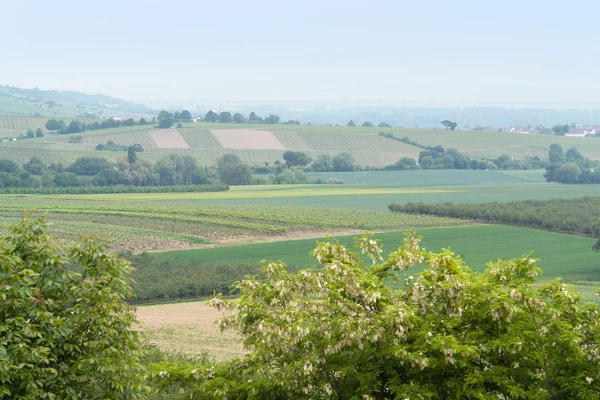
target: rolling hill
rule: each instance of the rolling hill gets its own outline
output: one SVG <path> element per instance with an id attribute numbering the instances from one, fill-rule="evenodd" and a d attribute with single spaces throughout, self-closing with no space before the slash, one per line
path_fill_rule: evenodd
<path id="1" fill-rule="evenodd" d="M 286 150 L 302 151 L 315 158 L 322 154 L 333 155 L 342 152 L 349 152 L 360 165 L 381 166 L 393 163 L 402 157 L 417 158 L 421 148 L 379 135 L 381 131 L 392 132 L 398 138 L 407 137 L 412 141 L 425 146 L 441 145 L 447 148 L 454 148 L 471 157 L 480 158 L 495 158 L 504 154 L 520 159 L 527 155 L 546 157 L 551 143 L 560 143 L 564 149 L 575 146 L 587 157 L 600 160 L 600 139 L 479 131 L 453 131 L 420 129 L 294 125 L 264 125 L 185 123 L 181 128 L 161 130 L 152 125 L 117 128 L 85 132 L 81 143 L 69 143 L 70 135 L 48 135 L 44 137 L 0 144 L 0 157 L 23 161 L 37 155 L 49 162 L 70 162 L 81 156 L 97 156 L 114 159 L 125 155 L 121 152 L 95 151 L 95 145 L 109 141 L 123 145 L 141 144 L 145 150 L 139 157 L 154 160 L 169 154 L 189 155 L 206 164 L 212 164 L 219 157 L 227 153 L 237 154 L 243 161 L 254 163 L 273 162 L 281 159 Z M 27 129 L 43 127 L 48 118 L 20 117 L 0 117 L 0 137 L 23 133 Z"/>

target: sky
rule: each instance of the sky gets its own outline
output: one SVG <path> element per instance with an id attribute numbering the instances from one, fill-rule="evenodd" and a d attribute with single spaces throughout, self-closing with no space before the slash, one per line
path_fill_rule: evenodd
<path id="1" fill-rule="evenodd" d="M 322 104 L 376 104 L 458 106 L 495 105 L 507 107 L 598 108 L 600 100 L 600 1 L 508 0 L 451 1 L 415 0 L 366 1 L 310 0 L 198 1 L 106 0 L 91 2 L 59 0 L 2 1 L 0 17 L 0 84 L 45 89 L 68 90 L 107 94 L 134 101 L 211 102 L 312 102 Z"/>

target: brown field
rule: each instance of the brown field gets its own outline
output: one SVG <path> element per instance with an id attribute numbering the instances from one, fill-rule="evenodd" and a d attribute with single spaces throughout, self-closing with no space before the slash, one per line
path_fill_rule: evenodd
<path id="1" fill-rule="evenodd" d="M 162 129 L 155 131 L 151 132 L 152 139 L 156 144 L 159 148 L 182 149 L 186 149 L 191 148 L 182 136 L 181 136 L 177 130 L 173 129 Z"/>
<path id="2" fill-rule="evenodd" d="M 215 322 L 221 317 L 221 313 L 202 302 L 183 303 L 141 306 L 137 307 L 137 314 L 140 331 L 144 332 L 150 342 L 165 350 L 176 352 L 180 351 L 191 355 L 207 352 L 218 361 L 222 361 L 243 355 L 240 338 L 232 331 L 221 332 Z"/>
<path id="3" fill-rule="evenodd" d="M 239 129 L 213 129 L 209 131 L 214 135 L 224 148 L 235 149 L 262 149 L 287 150 L 286 146 L 274 136 L 272 132 L 263 130 Z"/>

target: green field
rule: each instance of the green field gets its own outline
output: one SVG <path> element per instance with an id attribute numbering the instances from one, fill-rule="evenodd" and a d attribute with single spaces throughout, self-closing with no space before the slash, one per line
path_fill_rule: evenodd
<path id="1" fill-rule="evenodd" d="M 533 256 L 540 259 L 538 264 L 543 270 L 542 279 L 551 279 L 557 277 L 562 277 L 570 281 L 600 281 L 600 256 L 591 250 L 594 239 L 542 231 L 538 230 L 497 225 L 470 225 L 455 227 L 418 229 L 417 233 L 424 236 L 423 246 L 432 251 L 438 251 L 442 248 L 450 248 L 456 253 L 462 255 L 466 262 L 473 270 L 482 271 L 489 260 L 508 259 L 534 252 Z M 160 253 L 162 258 L 178 258 L 201 264 L 214 263 L 224 264 L 247 263 L 258 263 L 264 259 L 272 261 L 282 260 L 290 265 L 310 267 L 317 263 L 309 256 L 309 252 L 314 249 L 316 241 L 311 239 L 232 246 L 185 251 Z M 388 232 L 375 235 L 384 242 L 384 255 L 395 250 L 402 240 L 404 232 Z M 340 242 L 348 247 L 353 247 L 353 236 L 339 237 Z"/>
<path id="2" fill-rule="evenodd" d="M 188 155 L 199 159 L 206 164 L 213 164 L 215 159 L 227 153 L 234 153 L 244 161 L 252 163 L 274 162 L 281 159 L 285 150 L 302 151 L 315 158 L 323 154 L 333 155 L 342 152 L 351 153 L 359 165 L 383 166 L 391 164 L 403 157 L 415 158 L 424 149 L 378 135 L 382 131 L 394 133 L 397 138 L 407 137 L 413 141 L 426 146 L 441 145 L 447 148 L 454 148 L 471 157 L 495 158 L 504 154 L 519 159 L 529 155 L 545 158 L 551 143 L 559 143 L 565 148 L 576 147 L 587 157 L 600 160 L 600 140 L 596 138 L 578 138 L 549 135 L 535 135 L 504 132 L 468 131 L 451 131 L 428 129 L 383 128 L 301 125 L 269 125 L 186 123 L 178 131 L 190 148 L 178 148 L 160 147 L 151 139 L 151 132 L 158 128 L 150 125 L 138 127 L 111 129 L 83 133 L 84 139 L 82 143 L 64 148 L 70 138 L 66 135 L 0 144 L 0 157 L 10 157 L 13 149 L 25 147 L 27 155 L 34 156 L 37 148 L 46 149 L 53 144 L 56 150 L 61 149 L 59 155 L 69 161 L 88 151 L 92 151 L 96 144 L 110 140 L 118 144 L 128 145 L 138 143 L 146 147 L 146 152 L 140 157 L 153 158 L 170 154 Z M 210 131 L 215 129 L 244 131 L 246 136 L 255 131 L 269 131 L 283 149 L 268 143 L 250 140 L 251 148 L 244 148 L 244 143 L 226 147 Z M 45 118 L 33 118 L 31 113 L 26 113 L 21 116 L 0 117 L 0 136 L 17 136 L 27 130 L 43 126 L 46 120 L 55 116 L 43 114 Z M 114 158 L 109 152 L 104 152 L 98 156 Z M 42 158 L 52 157 L 51 153 L 41 153 Z M 0 98 L 0 115 L 3 102 L 7 99 Z M 24 159 L 25 154 L 20 154 L 18 160 Z"/>

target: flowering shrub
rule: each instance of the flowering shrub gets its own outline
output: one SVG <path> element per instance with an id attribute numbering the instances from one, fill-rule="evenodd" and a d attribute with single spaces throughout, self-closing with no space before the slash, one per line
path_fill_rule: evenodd
<path id="1" fill-rule="evenodd" d="M 475 274 L 450 249 L 435 254 L 420 247 L 420 238 L 408 233 L 401 247 L 384 261 L 381 256 L 381 244 L 368 233 L 357 241 L 357 247 L 368 261 L 332 240 L 320 243 L 312 253 L 320 266 L 297 273 L 288 273 L 283 263 L 269 263 L 264 268 L 265 280 L 249 279 L 237 283 L 241 298 L 231 303 L 216 297 L 210 303 L 224 312 L 220 328 L 237 330 L 243 336 L 243 345 L 249 352 L 244 358 L 209 366 L 180 368 L 172 374 L 166 366 L 151 374 L 154 380 L 168 384 L 179 378 L 184 398 L 237 399 L 526 399 L 598 399 L 600 391 L 600 322 L 597 305 L 582 302 L 581 296 L 558 279 L 544 284 L 535 281 L 540 272 L 530 255 L 508 261 L 491 262 L 485 273 Z M 422 272 L 409 276 L 410 269 L 424 265 Z"/>

